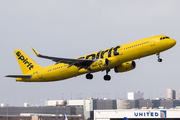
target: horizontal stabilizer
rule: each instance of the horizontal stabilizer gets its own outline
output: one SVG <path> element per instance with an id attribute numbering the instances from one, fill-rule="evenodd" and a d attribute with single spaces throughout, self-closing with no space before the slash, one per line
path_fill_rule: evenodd
<path id="1" fill-rule="evenodd" d="M 28 79 L 32 77 L 32 75 L 6 75 L 8 76 L 4 76 L 6 77 L 19 78 L 24 78 Z"/>

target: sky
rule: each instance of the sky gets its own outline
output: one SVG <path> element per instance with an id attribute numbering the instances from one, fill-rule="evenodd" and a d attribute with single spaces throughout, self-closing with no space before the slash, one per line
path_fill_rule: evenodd
<path id="1" fill-rule="evenodd" d="M 141 91 L 144 95 L 145 99 L 161 97 L 166 97 L 166 88 L 175 89 L 178 98 L 179 83 L 180 83 L 179 75 L 180 69 L 179 56 L 180 46 L 178 42 L 180 38 L 180 6 L 180 0 L 150 0 L 146 1 L 142 0 L 75 0 L 25 0 L 4 0 L 0 2 L 0 46 L 1 56 L 0 69 L 0 103 L 8 103 L 9 105 L 20 106 L 25 102 L 31 105 L 44 105 L 45 99 L 59 100 L 60 99 L 83 99 L 88 97 L 99 98 L 121 99 L 126 97 L 126 93 L 129 92 Z M 111 81 L 104 81 L 103 77 L 105 72 L 98 72 L 93 74 L 94 76 L 93 80 L 87 80 L 84 75 L 62 81 L 42 83 L 33 83 L 17 82 L 12 78 L 7 78 L 3 76 L 14 74 L 22 74 L 21 70 L 14 54 L 14 50 L 19 49 L 23 50 L 28 56 L 41 66 L 45 67 L 50 65 L 55 64 L 53 61 L 36 57 L 30 47 L 33 47 L 40 53 L 45 55 L 69 58 L 74 58 L 126 43 L 152 36 L 155 35 L 167 35 L 177 41 L 176 46 L 166 51 L 161 53 L 162 63 L 157 62 L 157 56 L 155 55 L 149 56 L 135 61 L 137 65 L 135 69 L 131 71 L 123 73 L 115 73 L 113 69 L 108 73 L 111 75 Z"/>

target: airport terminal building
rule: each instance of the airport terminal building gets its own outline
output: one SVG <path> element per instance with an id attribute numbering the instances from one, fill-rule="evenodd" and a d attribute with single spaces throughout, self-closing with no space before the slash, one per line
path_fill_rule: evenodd
<path id="1" fill-rule="evenodd" d="M 179 120 L 180 118 L 180 109 L 129 109 L 131 110 L 127 109 L 118 109 L 116 110 L 95 110 L 94 113 L 94 120 L 123 120 L 125 116 L 126 117 L 130 120 L 155 120 L 153 119 L 159 120 L 157 119 L 162 120 Z"/>
<path id="2" fill-rule="evenodd" d="M 153 100 L 147 99 L 143 99 L 143 97 L 141 93 L 140 92 L 136 93 L 130 93 L 128 99 L 126 100 L 118 99 L 114 100 L 106 99 L 98 99 L 88 98 L 84 100 L 83 99 L 79 100 L 46 100 L 44 106 L 28 106 L 26 102 L 23 107 L 17 107 L 7 106 L 6 104 L 2 105 L 1 103 L 0 112 L 0 120 L 1 120 L 1 115 L 2 117 L 4 116 L 8 117 L 13 116 L 46 116 L 53 117 L 51 120 L 56 119 L 60 116 L 64 116 L 62 115 L 65 114 L 70 118 L 76 118 L 79 120 L 89 119 L 100 120 L 119 120 L 125 118 L 123 117 L 127 117 L 131 120 L 132 119 L 146 119 L 150 120 L 155 118 L 158 119 L 169 119 L 174 120 L 178 118 L 180 118 L 180 99 L 172 99 L 176 97 L 174 97 L 174 91 L 171 90 L 168 94 L 167 99 L 157 99 Z M 44 120 L 46 119 L 41 119 Z"/>
<path id="3" fill-rule="evenodd" d="M 90 118 L 95 120 L 99 120 L 122 119 L 126 117 L 133 119 L 150 118 L 163 118 L 161 114 L 164 114 L 165 118 L 174 118 L 179 117 L 180 119 L 180 100 L 109 100 L 88 99 L 84 100 L 47 100 L 45 106 L 34 107 L 30 106 L 22 107 L 14 107 L 6 106 L 0 107 L 0 116 L 36 116 L 63 116 L 63 114 L 65 114 L 69 117 L 80 117 L 80 119 L 86 119 Z"/>

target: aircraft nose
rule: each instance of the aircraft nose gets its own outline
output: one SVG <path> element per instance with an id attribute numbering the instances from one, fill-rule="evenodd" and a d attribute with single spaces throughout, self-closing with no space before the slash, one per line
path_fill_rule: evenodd
<path id="1" fill-rule="evenodd" d="M 170 44 L 173 46 L 176 45 L 176 40 L 172 39 L 171 40 Z"/>

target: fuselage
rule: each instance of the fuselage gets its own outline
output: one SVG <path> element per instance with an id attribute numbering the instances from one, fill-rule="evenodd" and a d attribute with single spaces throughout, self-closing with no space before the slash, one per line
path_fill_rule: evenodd
<path id="1" fill-rule="evenodd" d="M 109 59 L 111 64 L 107 67 L 95 66 L 97 68 L 93 69 L 92 67 L 91 71 L 89 71 L 87 69 L 83 69 L 85 68 L 80 69 L 76 66 L 67 67 L 70 65 L 62 63 L 52 65 L 47 67 L 43 67 L 38 70 L 27 74 L 31 74 L 33 76 L 29 79 L 19 78 L 15 79 L 18 81 L 33 82 L 44 82 L 62 80 L 73 77 L 90 72 L 92 73 L 95 72 L 102 71 L 107 69 L 111 69 L 121 65 L 122 63 L 130 61 L 158 53 L 162 52 L 173 47 L 176 43 L 176 41 L 164 35 L 157 35 L 159 36 L 154 36 L 143 39 L 125 44 L 116 46 L 108 49 L 103 50 L 90 54 L 76 58 L 77 59 L 85 59 L 104 60 L 105 58 Z"/>

